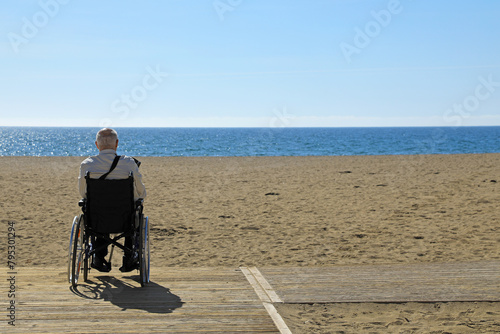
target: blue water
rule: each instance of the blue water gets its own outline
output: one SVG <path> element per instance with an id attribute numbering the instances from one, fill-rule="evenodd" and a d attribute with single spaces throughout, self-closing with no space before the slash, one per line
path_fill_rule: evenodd
<path id="1" fill-rule="evenodd" d="M 451 127 L 351 128 L 120 128 L 116 129 L 119 135 L 119 153 L 134 156 L 264 156 L 373 155 L 419 154 L 500 153 L 500 126 L 492 127 Z M 0 156 L 86 156 L 98 153 L 94 144 L 97 128 L 55 128 L 33 127 L 0 127 Z"/>

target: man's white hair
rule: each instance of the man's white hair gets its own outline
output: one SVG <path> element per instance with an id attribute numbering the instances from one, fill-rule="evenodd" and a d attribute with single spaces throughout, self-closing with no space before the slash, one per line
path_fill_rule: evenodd
<path id="1" fill-rule="evenodd" d="M 96 136 L 96 141 L 99 147 L 99 149 L 114 149 L 118 138 L 117 132 L 114 130 L 110 128 L 104 128 L 99 131 L 98 132 Z"/>

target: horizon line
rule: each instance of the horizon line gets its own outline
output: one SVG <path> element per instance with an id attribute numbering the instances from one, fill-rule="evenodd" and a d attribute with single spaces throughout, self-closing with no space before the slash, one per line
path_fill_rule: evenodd
<path id="1" fill-rule="evenodd" d="M 356 126 L 286 126 L 282 127 L 260 126 L 113 126 L 108 128 L 154 128 L 159 129 L 159 128 L 182 129 L 275 129 L 279 130 L 288 129 L 294 129 L 335 128 L 455 128 L 478 127 L 500 127 L 500 124 L 496 125 L 400 125 L 362 126 L 364 125 Z M 97 128 L 101 129 L 107 127 L 97 126 L 60 125 L 0 125 L 0 128 L 5 128 L 9 127 L 12 128 L 16 127 L 29 128 Z"/>

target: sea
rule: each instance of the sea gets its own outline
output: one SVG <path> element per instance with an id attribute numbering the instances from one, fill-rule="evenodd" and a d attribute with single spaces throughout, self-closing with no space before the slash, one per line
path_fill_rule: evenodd
<path id="1" fill-rule="evenodd" d="M 500 126 L 462 127 L 408 127 L 346 128 L 178 128 L 116 128 L 119 136 L 118 153 L 133 156 L 313 156 L 389 155 L 448 154 L 483 153 L 500 153 Z M 0 156 L 87 156 L 97 154 L 97 150 L 94 144 L 97 128 L 73 127 L 0 127 Z"/>

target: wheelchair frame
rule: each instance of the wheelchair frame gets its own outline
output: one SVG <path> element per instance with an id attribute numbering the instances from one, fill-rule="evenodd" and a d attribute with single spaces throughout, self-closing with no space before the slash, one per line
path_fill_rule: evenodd
<path id="1" fill-rule="evenodd" d="M 150 281 L 149 219 L 143 215 L 143 199 L 135 200 L 133 214 L 133 226 L 130 226 L 126 231 L 118 233 L 113 233 L 119 235 L 112 237 L 108 236 L 108 233 L 101 233 L 92 228 L 88 222 L 88 200 L 82 199 L 79 203 L 83 213 L 74 217 L 70 237 L 70 242 L 68 256 L 68 279 L 74 289 L 76 288 L 82 271 L 84 281 L 88 282 L 88 273 L 90 269 L 89 263 L 97 251 L 110 245 L 116 246 L 121 249 L 126 253 L 128 252 L 138 256 L 139 262 L 140 282 L 142 288 Z M 132 235 L 132 247 L 127 247 L 117 241 Z M 96 248 L 92 241 L 96 236 L 106 240 L 106 244 Z M 133 178 L 132 173 L 129 178 Z"/>

